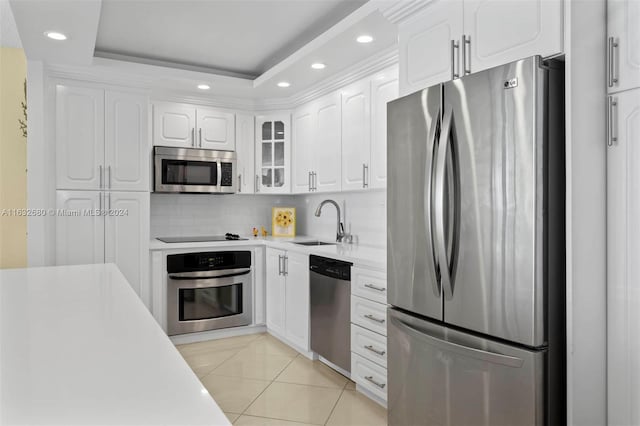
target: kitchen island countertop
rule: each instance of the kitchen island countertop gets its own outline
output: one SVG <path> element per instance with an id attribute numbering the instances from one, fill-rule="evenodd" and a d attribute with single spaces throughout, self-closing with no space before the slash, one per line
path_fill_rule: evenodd
<path id="1" fill-rule="evenodd" d="M 0 270 L 0 424 L 129 425 L 231 425 L 228 420 L 137 296 L 116 266 L 112 264 L 84 265 Z"/>

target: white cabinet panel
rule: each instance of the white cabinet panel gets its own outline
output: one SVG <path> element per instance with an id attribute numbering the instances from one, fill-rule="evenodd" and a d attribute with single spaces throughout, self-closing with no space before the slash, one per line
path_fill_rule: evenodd
<path id="1" fill-rule="evenodd" d="M 292 125 L 293 137 L 293 185 L 292 192 L 297 193 L 302 193 L 311 192 L 312 184 L 312 178 L 311 173 L 313 170 L 312 161 L 313 153 L 312 151 L 315 144 L 316 132 L 316 125 L 314 109 L 312 105 L 308 105 L 295 111 L 293 115 Z"/>
<path id="2" fill-rule="evenodd" d="M 56 85 L 56 189 L 100 189 L 104 176 L 102 168 L 104 163 L 104 90 L 77 86 Z"/>
<path id="3" fill-rule="evenodd" d="M 57 190 L 56 195 L 56 206 L 57 210 L 56 221 L 56 265 L 66 265 L 104 263 L 105 256 L 104 249 L 104 216 L 98 213 L 104 206 L 103 192 L 95 191 L 65 191 Z"/>
<path id="4" fill-rule="evenodd" d="M 382 366 L 387 368 L 387 341 L 386 337 L 366 329 L 354 324 L 351 324 L 351 351 L 356 353 L 361 356 Z"/>
<path id="5" fill-rule="evenodd" d="M 253 251 L 253 261 L 254 271 L 253 275 L 254 287 L 254 315 L 253 322 L 257 325 L 264 325 L 266 321 L 266 303 L 265 296 L 266 298 L 265 275 L 265 248 L 261 247 L 256 247 Z"/>
<path id="6" fill-rule="evenodd" d="M 146 96 L 121 92 L 107 91 L 105 97 L 105 187 L 114 190 L 127 190 L 146 191 L 150 190 L 149 183 L 150 148 L 148 133 L 148 100 Z"/>
<path id="7" fill-rule="evenodd" d="M 238 184 L 238 192 L 241 193 L 251 194 L 255 192 L 255 121 L 253 115 L 243 114 L 236 114 L 236 146 L 237 162 Z"/>
<path id="8" fill-rule="evenodd" d="M 351 322 L 380 334 L 386 336 L 387 332 L 386 313 L 386 305 L 379 303 L 353 295 L 351 296 Z"/>
<path id="9" fill-rule="evenodd" d="M 150 194 L 146 192 L 105 192 L 106 206 L 109 213 L 105 218 L 105 263 L 115 263 L 136 292 L 144 301 L 147 296 L 143 290 L 147 289 L 149 254 L 148 246 L 150 222 Z"/>
<path id="10" fill-rule="evenodd" d="M 352 267 L 352 294 L 381 303 L 387 304 L 387 281 L 385 272 L 374 271 L 357 267 Z"/>
<path id="11" fill-rule="evenodd" d="M 209 149 L 235 151 L 235 118 L 234 114 L 217 110 L 198 107 L 196 111 L 196 121 L 198 129 L 197 142 L 198 147 L 205 149 Z"/>
<path id="12" fill-rule="evenodd" d="M 367 177 L 370 158 L 370 125 L 371 121 L 370 108 L 370 84 L 369 80 L 363 80 L 342 90 L 342 190 L 366 188 Z"/>
<path id="13" fill-rule="evenodd" d="M 429 6 L 414 17 L 400 25 L 399 30 L 400 91 L 403 96 L 418 90 L 452 79 L 454 71 L 454 58 L 459 72 L 459 49 L 452 51 L 452 41 L 458 43 L 463 32 L 463 5 L 462 0 L 433 0 Z"/>
<path id="14" fill-rule="evenodd" d="M 153 144 L 161 146 L 189 147 L 195 147 L 196 143 L 196 106 L 174 103 L 158 102 L 153 105 Z"/>
<path id="15" fill-rule="evenodd" d="M 286 288 L 285 303 L 286 321 L 286 338 L 296 345 L 301 349 L 305 351 L 309 351 L 309 314 L 310 310 L 309 289 L 309 259 L 308 255 L 288 252 L 285 259 Z"/>
<path id="16" fill-rule="evenodd" d="M 333 192 L 341 190 L 341 164 L 336 160 L 342 149 L 341 120 L 341 99 L 338 91 L 315 101 L 316 109 L 316 136 L 312 152 L 313 157 L 314 185 L 314 191 L 321 192 Z"/>
<path id="17" fill-rule="evenodd" d="M 618 138 L 607 150 L 607 279 L 608 295 L 607 299 L 608 357 L 608 420 L 611 425 L 631 425 L 640 424 L 640 406 L 637 402 L 640 398 L 640 307 L 640 125 L 640 89 L 620 93 L 610 98 L 618 104 L 613 112 L 612 134 Z"/>
<path id="18" fill-rule="evenodd" d="M 640 88 L 640 0 L 607 0 L 607 29 L 609 46 L 608 59 L 608 85 L 610 93 L 633 88 Z"/>
<path id="19" fill-rule="evenodd" d="M 387 369 L 377 364 L 370 361 L 355 353 L 352 353 L 351 372 L 351 378 L 360 386 L 364 388 L 384 401 L 387 401 Z"/>
<path id="20" fill-rule="evenodd" d="M 282 269 L 283 259 L 285 252 L 281 250 L 274 249 L 267 247 L 266 250 L 266 320 L 267 328 L 272 330 L 276 333 L 283 336 L 285 335 L 285 277 L 282 273 Z"/>
<path id="21" fill-rule="evenodd" d="M 461 40 L 462 70 L 466 74 L 479 71 L 534 55 L 549 56 L 563 52 L 563 0 L 464 0 L 464 40 Z"/>
<path id="22" fill-rule="evenodd" d="M 372 101 L 371 122 L 372 126 L 371 141 L 371 152 L 370 181 L 369 186 L 373 188 L 385 188 L 387 179 L 387 103 L 397 98 L 399 94 L 398 77 L 398 72 L 397 67 L 386 71 L 376 78 L 372 79 Z"/>

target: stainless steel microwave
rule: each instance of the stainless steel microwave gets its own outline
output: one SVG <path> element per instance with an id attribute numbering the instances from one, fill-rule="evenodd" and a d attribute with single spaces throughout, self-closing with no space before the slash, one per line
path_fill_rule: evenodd
<path id="1" fill-rule="evenodd" d="M 236 193 L 236 153 L 229 151 L 220 151 L 201 149 L 166 147 L 156 146 L 154 150 L 154 192 L 167 193 Z"/>

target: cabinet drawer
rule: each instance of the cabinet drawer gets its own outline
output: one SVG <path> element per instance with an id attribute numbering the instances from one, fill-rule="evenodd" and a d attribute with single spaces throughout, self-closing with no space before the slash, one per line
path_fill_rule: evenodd
<path id="1" fill-rule="evenodd" d="M 378 302 L 386 304 L 387 302 L 387 284 L 386 273 L 357 268 L 352 268 L 352 293 L 358 296 Z"/>
<path id="2" fill-rule="evenodd" d="M 351 378 L 360 386 L 386 401 L 387 399 L 387 369 L 380 366 L 362 357 L 355 353 L 352 353 Z"/>
<path id="3" fill-rule="evenodd" d="M 387 338 L 371 331 L 354 324 L 351 324 L 351 351 L 356 353 L 386 368 L 387 366 Z"/>
<path id="4" fill-rule="evenodd" d="M 387 332 L 387 324 L 386 305 L 368 300 L 354 295 L 351 295 L 351 322 L 380 334 L 386 336 Z"/>

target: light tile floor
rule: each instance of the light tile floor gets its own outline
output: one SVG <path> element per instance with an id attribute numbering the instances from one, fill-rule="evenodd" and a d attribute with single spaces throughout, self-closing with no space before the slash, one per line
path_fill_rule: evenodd
<path id="1" fill-rule="evenodd" d="M 284 426 L 317 425 L 346 426 L 386 426 L 387 410 L 355 391 L 355 384 L 337 372 L 317 361 L 311 361 L 267 333 L 249 335 L 183 345 L 177 347 L 187 362 L 234 425 L 249 426 Z"/>

